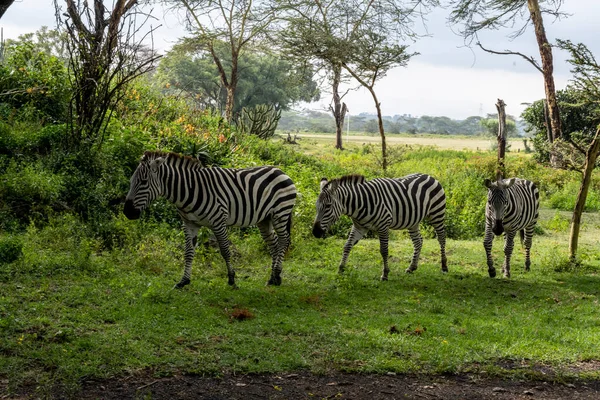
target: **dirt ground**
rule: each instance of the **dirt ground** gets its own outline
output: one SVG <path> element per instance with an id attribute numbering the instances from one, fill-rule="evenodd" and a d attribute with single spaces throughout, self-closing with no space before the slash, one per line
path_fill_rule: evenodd
<path id="1" fill-rule="evenodd" d="M 483 378 L 477 375 L 441 376 L 351 374 L 337 373 L 330 375 L 316 375 L 306 372 L 275 375 L 228 375 L 218 378 L 180 375 L 166 378 L 135 375 L 119 379 L 83 382 L 80 392 L 70 396 L 55 392 L 54 398 L 99 399 L 109 400 L 124 399 L 185 399 L 204 400 L 279 399 L 442 399 L 448 400 L 457 399 L 573 399 L 600 399 L 600 381 L 564 383 L 540 381 L 510 381 L 493 378 Z M 0 399 L 38 399 L 33 388 L 14 395 L 2 395 L 2 387 L 0 384 Z"/>

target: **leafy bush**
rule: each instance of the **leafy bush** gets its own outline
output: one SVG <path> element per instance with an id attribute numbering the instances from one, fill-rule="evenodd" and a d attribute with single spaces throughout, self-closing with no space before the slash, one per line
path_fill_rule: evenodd
<path id="1" fill-rule="evenodd" d="M 44 169 L 41 163 L 29 164 L 20 164 L 13 160 L 9 164 L 5 174 L 0 176 L 0 210 L 7 210 L 19 220 L 25 222 L 34 219 L 44 220 L 52 210 L 60 208 L 59 199 L 64 184 L 63 177 Z"/>
<path id="2" fill-rule="evenodd" d="M 36 50 L 34 44 L 29 42 L 25 42 L 17 44 L 11 44 L 5 49 L 6 55 L 0 67 L 0 93 L 4 94 L 0 99 L 3 104 L 0 108 L 5 117 L 16 120 L 45 121 L 53 123 L 65 121 L 70 93 L 67 70 L 65 66 L 58 58 Z"/>
<path id="3" fill-rule="evenodd" d="M 22 248 L 23 246 L 21 240 L 16 237 L 4 237 L 0 239 L 0 264 L 8 264 L 13 262 L 19 259 L 22 255 Z"/>

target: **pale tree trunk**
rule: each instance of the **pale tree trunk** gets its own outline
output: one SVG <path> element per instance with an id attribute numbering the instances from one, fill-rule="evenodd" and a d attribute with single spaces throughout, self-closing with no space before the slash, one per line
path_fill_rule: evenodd
<path id="1" fill-rule="evenodd" d="M 497 140 L 498 146 L 497 150 L 498 154 L 498 163 L 496 175 L 497 180 L 503 179 L 505 174 L 505 162 L 506 140 L 506 116 L 505 107 L 506 105 L 502 99 L 498 99 L 496 106 L 498 113 L 498 127 Z"/>
<path id="2" fill-rule="evenodd" d="M 383 171 L 386 171 L 388 166 L 387 150 L 386 141 L 381 110 L 381 105 L 372 87 L 368 87 L 369 90 L 374 100 L 376 106 L 378 122 L 379 132 L 381 137 L 382 155 L 382 167 Z"/>
<path id="3" fill-rule="evenodd" d="M 539 6 L 538 0 L 528 0 L 528 4 L 530 15 L 532 20 L 539 49 L 544 80 L 545 93 L 547 101 L 548 111 L 548 118 L 550 123 L 551 143 L 562 137 L 562 132 L 558 104 L 556 96 L 556 92 L 553 75 L 553 60 L 552 49 L 545 32 L 542 16 Z M 551 164 L 556 167 L 556 158 L 551 155 Z"/>
<path id="4" fill-rule="evenodd" d="M 336 143 L 335 148 L 342 150 L 343 148 L 342 142 L 342 138 L 345 115 L 347 111 L 346 104 L 341 102 L 341 97 L 339 94 L 339 86 L 341 82 L 341 65 L 335 65 L 333 68 L 333 78 L 332 82 L 333 98 L 333 106 L 330 106 L 330 109 L 334 117 L 336 126 Z"/>
<path id="5" fill-rule="evenodd" d="M 596 160 L 600 151 L 600 125 L 597 129 L 594 139 L 586 151 L 586 158 L 584 166 L 583 175 L 575 207 L 572 218 L 571 224 L 569 244 L 569 257 L 571 261 L 575 261 L 577 252 L 581 219 L 590 185 L 593 171 L 595 166 Z"/>

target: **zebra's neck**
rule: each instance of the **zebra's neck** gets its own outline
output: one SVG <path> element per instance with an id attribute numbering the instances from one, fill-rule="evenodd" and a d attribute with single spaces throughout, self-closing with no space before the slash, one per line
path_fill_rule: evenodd
<path id="1" fill-rule="evenodd" d="M 177 158 L 167 161 L 162 169 L 161 180 L 163 184 L 161 195 L 181 209 L 185 208 L 190 203 L 190 199 L 194 198 L 196 202 L 207 193 L 200 189 L 205 186 L 202 182 L 206 179 L 203 172 L 204 168 L 198 163 L 193 160 L 186 158 Z"/>

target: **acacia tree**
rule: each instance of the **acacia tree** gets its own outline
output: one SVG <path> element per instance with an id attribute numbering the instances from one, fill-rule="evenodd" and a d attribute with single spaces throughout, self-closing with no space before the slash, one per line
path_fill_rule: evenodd
<path id="1" fill-rule="evenodd" d="M 569 246 L 569 256 L 571 261 L 575 261 L 577 252 L 581 218 L 589 190 L 593 170 L 596 166 L 596 161 L 600 152 L 600 66 L 593 55 L 586 46 L 580 43 L 576 45 L 567 40 L 558 40 L 559 46 L 570 53 L 571 57 L 568 61 L 573 67 L 573 88 L 579 93 L 579 104 L 574 104 L 575 107 L 585 106 L 588 110 L 587 121 L 590 127 L 596 127 L 593 136 L 580 135 L 582 136 L 572 135 L 573 139 L 569 141 L 569 153 L 574 154 L 573 161 L 573 167 L 583 174 L 571 222 Z"/>
<path id="2" fill-rule="evenodd" d="M 300 62 L 314 65 L 318 71 L 325 74 L 331 85 L 332 95 L 332 103 L 329 108 L 335 120 L 336 132 L 336 149 L 343 149 L 342 136 L 345 116 L 348 110 L 346 105 L 342 100 L 347 92 L 340 94 L 340 85 L 346 81 L 341 60 L 346 51 L 345 46 L 349 39 L 349 34 L 339 22 L 345 20 L 344 2 L 335 1 L 324 4 L 319 0 L 279 0 L 279 6 L 287 23 L 280 33 L 278 40 L 283 49 L 283 53 Z"/>
<path id="3" fill-rule="evenodd" d="M 360 84 L 368 90 L 374 101 L 377 113 L 378 129 L 381 138 L 382 154 L 382 169 L 386 171 L 388 164 L 386 140 L 381 109 L 381 105 L 376 94 L 374 87 L 377 82 L 384 77 L 389 70 L 397 66 L 405 66 L 413 55 L 406 52 L 407 46 L 398 45 L 394 43 L 389 43 L 390 36 L 385 36 L 369 30 L 367 30 L 352 44 L 354 57 L 347 61 L 343 61 L 342 65 Z"/>
<path id="4" fill-rule="evenodd" d="M 239 81 L 239 60 L 243 53 L 249 45 L 253 44 L 262 36 L 266 34 L 267 28 L 275 21 L 276 13 L 266 2 L 247 0 L 163 0 L 175 9 L 183 9 L 186 13 L 187 27 L 195 35 L 195 39 L 205 47 L 211 55 L 219 74 L 220 80 L 227 93 L 225 109 L 225 117 L 228 122 L 232 122 L 235 100 L 236 89 Z M 218 47 L 219 43 L 226 43 L 228 47 L 227 59 L 220 53 Z"/>
<path id="5" fill-rule="evenodd" d="M 505 54 L 521 56 L 536 67 L 543 75 L 545 92 L 547 104 L 549 139 L 552 142 L 562 137 L 562 132 L 553 74 L 553 62 L 552 47 L 546 36 L 543 20 L 543 13 L 556 17 L 563 15 L 559 10 L 564 0 L 448 0 L 453 7 L 450 19 L 453 24 L 464 24 L 461 33 L 470 44 L 474 40 L 485 51 L 497 54 Z M 513 39 L 523 34 L 529 25 L 533 25 L 541 62 L 541 67 L 534 58 L 514 51 L 495 51 L 484 48 L 478 41 L 478 33 L 485 30 L 496 30 L 502 28 L 513 28 L 518 25 L 521 23 L 520 27 L 510 35 Z"/>
<path id="6" fill-rule="evenodd" d="M 137 0 L 116 0 L 111 11 L 107 9 L 102 0 L 94 0 L 93 4 L 71 0 L 66 0 L 66 11 L 63 15 L 58 0 L 54 0 L 59 27 L 64 27 L 67 33 L 66 45 L 73 95 L 70 103 L 69 134 L 69 149 L 89 151 L 94 146 L 102 146 L 104 132 L 111 114 L 119 100 L 124 96 L 126 85 L 134 79 L 152 69 L 155 61 L 159 58 L 152 49 L 148 49 L 143 43 L 146 37 L 152 34 L 152 29 L 145 34 L 139 35 L 140 29 L 148 19 L 147 15 L 141 25 L 136 24 L 137 10 Z"/>
<path id="7" fill-rule="evenodd" d="M 333 91 L 333 114 L 336 119 L 337 135 L 336 147 L 341 148 L 341 135 L 346 108 L 339 95 L 339 86 L 342 80 L 342 68 L 346 71 L 371 93 L 377 109 L 380 134 L 382 138 L 383 168 L 387 168 L 387 159 L 385 147 L 385 137 L 379 102 L 374 90 L 375 83 L 384 76 L 392 67 L 404 65 L 413 54 L 406 54 L 406 46 L 397 44 L 406 39 L 413 39 L 417 37 L 413 29 L 414 20 L 434 6 L 439 4 L 437 0 L 412 0 L 408 1 L 394 0 L 333 0 L 326 2 L 319 0 L 282 0 L 289 13 L 290 24 L 283 41 L 290 53 L 314 62 L 318 62 L 330 71 Z"/>

